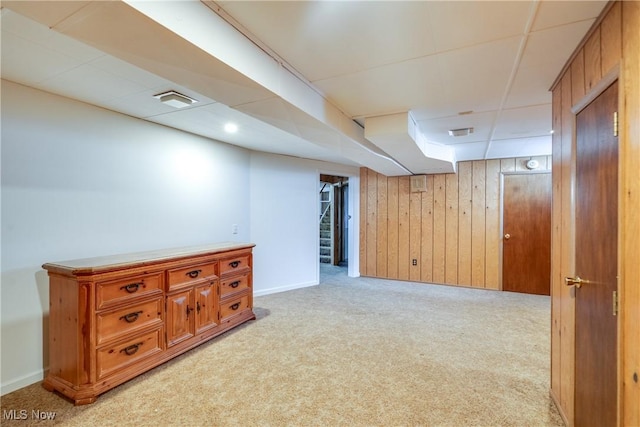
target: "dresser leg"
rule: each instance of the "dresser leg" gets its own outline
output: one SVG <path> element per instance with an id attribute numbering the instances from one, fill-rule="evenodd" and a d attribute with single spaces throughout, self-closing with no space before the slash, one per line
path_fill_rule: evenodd
<path id="1" fill-rule="evenodd" d="M 77 406 L 85 405 L 94 403 L 97 399 L 96 395 L 92 397 L 90 397 L 74 400 L 74 405 Z"/>

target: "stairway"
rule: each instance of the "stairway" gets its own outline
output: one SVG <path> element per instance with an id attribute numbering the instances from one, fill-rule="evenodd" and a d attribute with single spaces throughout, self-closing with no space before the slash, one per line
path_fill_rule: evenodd
<path id="1" fill-rule="evenodd" d="M 319 259 L 320 263 L 333 264 L 333 211 L 334 207 L 333 202 L 333 185 L 325 181 L 322 186 L 319 193 L 320 211 L 319 234 Z"/>
<path id="2" fill-rule="evenodd" d="M 319 246 L 320 254 L 320 263 L 332 263 L 332 255 L 331 221 L 331 206 L 323 217 L 320 223 L 320 248 Z"/>

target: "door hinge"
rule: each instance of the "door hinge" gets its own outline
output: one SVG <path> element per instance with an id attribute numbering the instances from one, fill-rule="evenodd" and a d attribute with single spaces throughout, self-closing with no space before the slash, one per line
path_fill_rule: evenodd
<path id="1" fill-rule="evenodd" d="M 613 136 L 616 137 L 618 136 L 618 132 L 619 122 L 618 117 L 618 113 L 617 111 L 613 113 Z"/>
<path id="2" fill-rule="evenodd" d="M 613 291 L 613 314 L 615 317 L 618 313 L 619 308 L 618 306 L 619 302 L 618 299 L 618 295 L 617 291 Z"/>

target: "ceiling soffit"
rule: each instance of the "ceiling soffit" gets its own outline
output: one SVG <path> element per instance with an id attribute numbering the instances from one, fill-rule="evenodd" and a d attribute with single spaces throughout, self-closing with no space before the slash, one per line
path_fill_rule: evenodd
<path id="1" fill-rule="evenodd" d="M 597 13 L 602 1 L 591 7 L 584 6 L 572 21 L 567 14 L 573 8 L 545 1 L 501 2 L 406 2 L 395 7 L 385 2 L 364 4 L 359 2 L 235 2 L 202 0 L 189 2 L 103 1 L 5 1 L 2 5 L 95 49 L 104 56 L 78 68 L 76 78 L 86 86 L 93 81 L 82 68 L 100 67 L 113 58 L 172 84 L 186 95 L 199 96 L 202 115 L 166 113 L 149 107 L 146 114 L 130 115 L 180 128 L 181 121 L 194 122 L 202 129 L 215 112 L 257 121 L 280 132 L 281 148 L 293 141 L 310 143 L 330 156 L 336 155 L 390 176 L 455 170 L 455 161 L 514 156 L 513 145 L 525 143 L 529 147 L 516 152 L 550 150 L 550 97 L 547 89 L 550 69 L 558 69 L 568 53 L 550 48 L 559 40 L 578 40 L 590 23 L 587 18 Z M 403 24 L 402 34 L 416 27 L 421 35 L 399 46 L 393 25 Z M 335 32 L 315 31 L 310 26 L 334 21 L 337 16 L 353 25 L 337 25 Z M 447 130 L 456 127 L 474 127 L 474 134 L 455 138 L 448 136 Z M 133 87 L 129 94 L 99 105 L 125 112 L 118 102 L 134 96 Z M 279 30 L 268 24 L 281 15 L 289 22 Z M 460 30 L 447 27 L 454 17 L 469 23 Z M 69 87 L 73 74 L 59 77 L 61 87 Z M 312 56 L 299 54 L 314 43 L 319 43 Z M 249 32 L 235 17 L 248 19 Z M 376 56 L 370 53 L 371 40 L 375 40 Z M 326 50 L 330 46 L 341 52 L 337 56 Z M 418 25 L 419 17 L 430 25 Z M 350 43 L 330 41 L 336 38 Z"/>
<path id="2" fill-rule="evenodd" d="M 315 143 L 339 152 L 350 160 L 389 176 L 412 174 L 408 170 L 379 148 L 365 139 L 361 127 L 328 102 L 311 87 L 292 74 L 260 49 L 201 2 L 92 2 L 74 9 L 66 2 L 45 2 L 49 13 L 43 14 L 39 8 L 41 2 L 7 2 L 6 6 L 25 16 L 50 26 L 55 30 L 113 56 L 251 116 Z M 272 109 L 259 107 L 279 102 L 281 108 Z M 113 22 L 118 22 L 118 31 L 113 31 Z M 283 116 L 278 111 L 287 111 Z"/>
<path id="3" fill-rule="evenodd" d="M 456 169 L 456 160 L 455 151 L 450 147 L 429 141 L 420 133 L 414 120 L 409 113 L 399 113 L 390 115 L 365 118 L 365 137 L 386 151 L 393 152 L 395 158 L 414 174 L 454 173 Z"/>

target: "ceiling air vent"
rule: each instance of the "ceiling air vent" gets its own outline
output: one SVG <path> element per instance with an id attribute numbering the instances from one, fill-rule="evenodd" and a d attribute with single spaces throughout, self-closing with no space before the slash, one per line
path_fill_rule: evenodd
<path id="1" fill-rule="evenodd" d="M 448 131 L 449 135 L 452 136 L 457 137 L 462 136 L 466 136 L 472 133 L 473 133 L 474 128 L 472 127 L 468 127 L 470 128 L 466 128 L 452 129 Z"/>
<path id="2" fill-rule="evenodd" d="M 172 90 L 155 95 L 153 96 L 161 101 L 160 102 L 175 108 L 183 108 L 191 105 L 199 101 L 182 94 Z"/>

